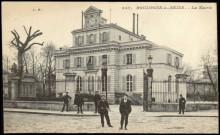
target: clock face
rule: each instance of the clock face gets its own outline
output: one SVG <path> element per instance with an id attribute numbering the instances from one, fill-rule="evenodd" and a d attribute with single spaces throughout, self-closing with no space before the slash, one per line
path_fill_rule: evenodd
<path id="1" fill-rule="evenodd" d="M 94 26 L 97 20 L 94 16 L 91 16 L 89 19 L 89 24 L 90 26 Z"/>

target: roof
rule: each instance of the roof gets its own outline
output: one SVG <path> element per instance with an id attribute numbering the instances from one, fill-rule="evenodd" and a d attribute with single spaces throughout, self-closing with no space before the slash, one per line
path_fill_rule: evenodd
<path id="1" fill-rule="evenodd" d="M 112 28 L 110 27 L 115 28 L 128 34 L 140 39 L 142 39 L 142 37 L 141 36 L 134 33 L 123 28 L 124 27 L 119 26 L 116 24 L 110 23 L 112 24 L 104 24 L 99 26 L 101 27 L 97 27 L 86 29 L 78 29 L 74 30 L 70 33 L 73 33 L 71 34 L 78 33 L 89 31 L 97 30 L 107 28 Z"/>
<path id="2" fill-rule="evenodd" d="M 91 6 L 83 13 L 87 14 L 89 11 L 90 10 L 94 10 L 91 12 L 97 11 L 101 13 L 102 13 L 102 10 L 99 9 L 95 7 Z"/>

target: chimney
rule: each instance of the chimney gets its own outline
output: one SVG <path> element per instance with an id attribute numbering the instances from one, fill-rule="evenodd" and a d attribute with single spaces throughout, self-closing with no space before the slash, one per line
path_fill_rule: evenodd
<path id="1" fill-rule="evenodd" d="M 133 32 L 135 35 L 135 13 L 133 13 Z"/>
<path id="2" fill-rule="evenodd" d="M 137 15 L 137 36 L 138 34 L 138 13 Z"/>
<path id="3" fill-rule="evenodd" d="M 83 28 L 83 10 L 82 12 L 82 30 Z"/>

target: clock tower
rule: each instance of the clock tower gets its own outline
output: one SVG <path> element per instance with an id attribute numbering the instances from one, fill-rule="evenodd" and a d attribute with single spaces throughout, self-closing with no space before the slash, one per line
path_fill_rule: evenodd
<path id="1" fill-rule="evenodd" d="M 106 24 L 107 19 L 106 21 L 106 19 L 101 17 L 101 15 L 103 11 L 92 6 L 91 6 L 84 12 L 84 16 L 85 22 L 84 26 L 86 29 L 98 27 L 101 25 Z"/>

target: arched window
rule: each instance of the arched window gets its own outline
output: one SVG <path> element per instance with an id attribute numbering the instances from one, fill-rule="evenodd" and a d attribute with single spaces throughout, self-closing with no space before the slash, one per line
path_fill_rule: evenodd
<path id="1" fill-rule="evenodd" d="M 103 42 L 107 42 L 107 33 L 105 32 L 103 32 L 103 39 L 102 37 L 103 41 Z"/>
<path id="2" fill-rule="evenodd" d="M 128 75 L 126 80 L 127 84 L 127 91 L 132 92 L 132 76 L 130 75 Z"/>
<path id="3" fill-rule="evenodd" d="M 80 91 L 81 93 L 82 89 L 82 79 L 79 75 L 77 78 L 77 91 Z"/>

